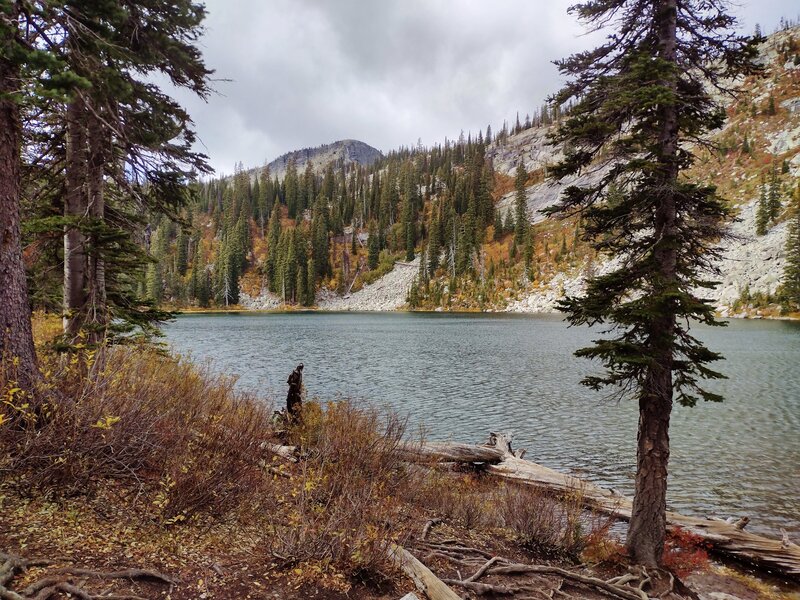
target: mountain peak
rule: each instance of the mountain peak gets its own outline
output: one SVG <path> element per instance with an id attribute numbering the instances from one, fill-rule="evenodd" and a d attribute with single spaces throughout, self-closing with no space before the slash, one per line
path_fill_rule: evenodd
<path id="1" fill-rule="evenodd" d="M 344 165 L 356 163 L 362 165 L 369 166 L 383 156 L 379 150 L 361 141 L 352 139 L 346 139 L 333 142 L 312 148 L 305 148 L 285 153 L 269 163 L 270 175 L 282 179 L 286 173 L 286 168 L 290 161 L 294 160 L 298 171 L 302 172 L 306 169 L 306 165 L 310 162 L 313 170 L 316 174 L 322 174 L 330 163 L 334 163 L 335 168 Z"/>

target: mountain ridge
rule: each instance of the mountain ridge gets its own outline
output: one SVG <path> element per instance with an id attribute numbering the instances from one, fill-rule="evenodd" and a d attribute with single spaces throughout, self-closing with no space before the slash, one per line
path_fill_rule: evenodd
<path id="1" fill-rule="evenodd" d="M 347 138 L 318 146 L 299 149 L 287 152 L 277 157 L 267 164 L 271 176 L 282 180 L 285 175 L 288 164 L 293 158 L 298 172 L 305 170 L 307 164 L 311 162 L 313 172 L 320 176 L 331 162 L 336 166 L 348 165 L 356 163 L 365 166 L 371 166 L 376 161 L 383 157 L 383 152 L 362 141 L 351 138 Z"/>

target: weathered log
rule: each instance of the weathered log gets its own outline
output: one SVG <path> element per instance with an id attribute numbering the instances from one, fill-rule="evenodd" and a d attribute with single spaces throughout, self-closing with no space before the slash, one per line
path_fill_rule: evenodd
<path id="1" fill-rule="evenodd" d="M 504 460 L 505 455 L 501 449 L 458 443 L 427 442 L 420 444 L 410 444 L 405 446 L 404 453 L 411 460 L 425 462 L 482 463 L 489 464 L 496 464 Z"/>
<path id="2" fill-rule="evenodd" d="M 294 446 L 284 446 L 264 442 L 261 448 L 288 461 L 293 462 L 298 462 L 298 449 Z"/>
<path id="3" fill-rule="evenodd" d="M 614 491 L 601 488 L 582 479 L 553 470 L 528 460 L 523 460 L 499 448 L 510 449 L 510 436 L 494 434 L 495 447 L 440 443 L 424 445 L 419 454 L 425 459 L 446 462 L 481 462 L 479 458 L 489 458 L 485 451 L 502 452 L 502 461 L 487 461 L 486 471 L 493 475 L 560 494 L 577 494 L 587 507 L 623 520 L 629 520 L 631 516 L 632 500 Z M 681 528 L 698 536 L 710 544 L 711 550 L 720 555 L 733 558 L 791 579 L 800 579 L 800 546 L 789 541 L 770 538 L 744 531 L 741 522 L 733 523 L 683 515 L 668 510 L 667 523 L 669 529 Z"/>
<path id="4" fill-rule="evenodd" d="M 408 551 L 396 544 L 392 544 L 387 551 L 391 560 L 397 564 L 403 572 L 413 580 L 419 591 L 423 593 L 431 600 L 462 600 L 459 596 Z"/>

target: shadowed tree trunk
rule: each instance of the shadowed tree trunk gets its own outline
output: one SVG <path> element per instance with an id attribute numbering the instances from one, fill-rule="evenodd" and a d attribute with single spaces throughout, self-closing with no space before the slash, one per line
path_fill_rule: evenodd
<path id="1" fill-rule="evenodd" d="M 19 68 L 9 58 L 15 39 L 0 39 L 0 359 L 4 375 L 17 382 L 18 387 L 31 391 L 39 376 L 32 332 L 25 271 L 22 256 L 20 222 L 20 161 L 21 127 L 18 103 L 9 95 L 20 88 Z M 11 14 L 0 14 L 11 23 L 16 23 L 17 7 L 12 3 L 10 9 Z M 4 27 L 0 32 L 5 37 Z"/>
<path id="2" fill-rule="evenodd" d="M 626 543 L 629 552 L 636 563 L 648 566 L 658 566 L 662 558 L 666 533 L 666 500 L 669 454 L 669 424 L 673 401 L 673 380 L 672 376 L 675 342 L 676 307 L 670 293 L 678 289 L 677 264 L 676 192 L 678 176 L 678 123 L 676 101 L 666 101 L 661 106 L 661 128 L 657 158 L 659 168 L 660 194 L 655 216 L 655 231 L 658 242 L 653 251 L 657 274 L 655 286 L 658 294 L 666 298 L 658 316 L 652 319 L 649 334 L 654 359 L 648 367 L 639 402 L 639 427 L 637 445 L 637 470 L 633 508 Z M 657 13 L 659 42 L 658 55 L 661 60 L 676 66 L 677 0 L 661 0 Z M 670 78 L 659 83 L 674 94 L 677 90 L 677 74 L 673 72 Z"/>
<path id="3" fill-rule="evenodd" d="M 101 343 L 105 338 L 106 328 L 108 324 L 104 260 L 102 256 L 102 246 L 101 233 L 98 228 L 105 218 L 104 177 L 104 169 L 106 161 L 107 139 L 106 133 L 98 117 L 94 115 L 87 115 L 89 124 L 87 129 L 89 150 L 87 186 L 88 190 L 88 214 L 95 226 L 91 239 L 87 276 L 87 304 L 85 317 L 88 328 L 89 343 L 96 345 Z"/>
<path id="4" fill-rule="evenodd" d="M 66 191 L 64 207 L 64 214 L 71 222 L 66 225 L 64 239 L 64 331 L 69 342 L 75 341 L 81 329 L 87 302 L 86 275 L 87 266 L 86 247 L 86 237 L 80 228 L 81 222 L 88 218 L 88 207 L 86 189 L 87 158 L 86 153 L 87 138 L 85 124 L 85 109 L 82 97 L 78 96 L 68 105 L 66 118 L 67 128 L 66 169 Z"/>

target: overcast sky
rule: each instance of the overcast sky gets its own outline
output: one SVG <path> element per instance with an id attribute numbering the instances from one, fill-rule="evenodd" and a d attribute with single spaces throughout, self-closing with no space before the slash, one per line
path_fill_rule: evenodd
<path id="1" fill-rule="evenodd" d="M 457 137 L 461 130 L 475 132 L 491 124 L 495 130 L 519 111 L 523 117 L 559 87 L 560 77 L 551 61 L 589 46 L 593 41 L 565 10 L 576 0 L 207 0 L 207 31 L 201 43 L 207 64 L 216 71 L 218 93 L 205 103 L 179 95 L 191 112 L 205 153 L 218 173 L 230 173 L 239 160 L 251 168 L 288 151 L 347 138 L 359 139 L 384 151 L 415 144 L 420 137 L 425 145 Z M 797 0 L 742 0 L 734 10 L 741 18 L 743 31 L 751 32 L 757 22 L 771 33 L 781 16 L 797 18 Z"/>

